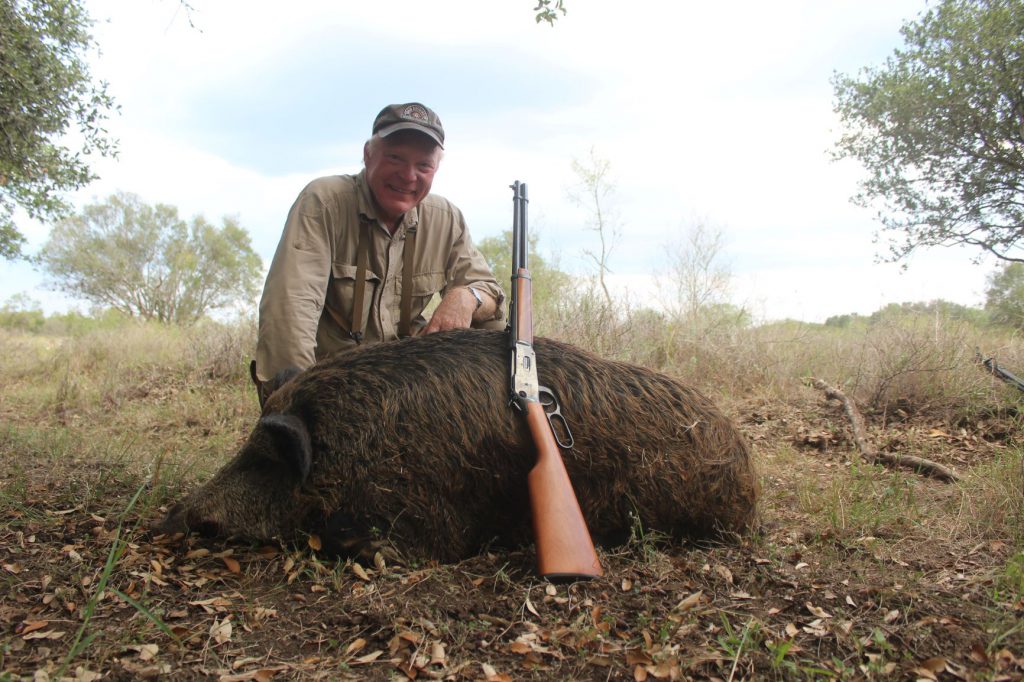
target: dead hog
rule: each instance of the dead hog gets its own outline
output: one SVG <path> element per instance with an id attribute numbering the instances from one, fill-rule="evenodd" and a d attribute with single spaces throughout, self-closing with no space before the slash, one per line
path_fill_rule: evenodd
<path id="1" fill-rule="evenodd" d="M 366 549 L 363 540 L 385 539 L 406 555 L 453 561 L 473 555 L 490 542 L 512 545 L 530 540 L 527 476 L 536 458 L 525 420 L 509 406 L 509 375 L 506 334 L 480 330 L 460 330 L 367 347 L 318 363 L 273 393 L 242 451 L 208 482 L 171 509 L 158 532 L 188 531 L 262 539 L 295 537 L 302 532 L 319 533 L 328 548 Z M 535 342 L 540 383 L 555 391 L 576 443 L 562 455 L 595 543 L 625 542 L 634 524 L 675 537 L 742 532 L 753 523 L 758 486 L 748 447 L 734 425 L 703 395 L 678 381 L 642 367 L 605 360 L 567 344 L 539 337 Z"/>

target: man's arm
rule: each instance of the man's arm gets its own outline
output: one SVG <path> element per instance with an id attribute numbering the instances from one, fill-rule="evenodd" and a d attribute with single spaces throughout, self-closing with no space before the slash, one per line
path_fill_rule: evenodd
<path id="1" fill-rule="evenodd" d="M 491 295 L 481 288 L 475 287 L 458 287 L 449 289 L 433 314 L 428 325 L 422 329 L 421 334 L 427 334 L 457 328 L 465 328 L 470 326 L 473 321 L 480 322 L 494 319 L 497 308 L 497 303 Z M 472 294 L 474 290 L 480 298 L 479 306 L 477 297 Z"/>
<path id="2" fill-rule="evenodd" d="M 448 282 L 441 302 L 428 323 L 421 333 L 430 333 L 456 328 L 467 328 L 474 322 L 482 322 L 503 318 L 503 312 L 500 307 L 504 299 L 504 293 L 491 272 L 486 260 L 473 243 L 461 212 L 453 207 L 457 237 L 453 244 L 446 267 Z M 479 306 L 473 291 L 480 297 Z"/>
<path id="3" fill-rule="evenodd" d="M 280 241 L 269 271 L 260 303 L 256 371 L 260 381 L 269 381 L 280 371 L 290 368 L 304 369 L 315 363 L 316 334 L 326 295 L 326 288 L 330 278 L 331 248 L 320 200 L 307 190 L 300 195 L 291 209 Z"/>

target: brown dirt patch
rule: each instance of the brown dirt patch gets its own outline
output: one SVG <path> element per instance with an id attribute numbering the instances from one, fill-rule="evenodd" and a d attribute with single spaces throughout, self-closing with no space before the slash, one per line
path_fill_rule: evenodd
<path id="1" fill-rule="evenodd" d="M 102 679 L 451 679 L 455 680 L 858 679 L 1016 680 L 1024 678 L 1024 599 L 1005 582 L 1007 564 L 1021 549 L 1018 540 L 970 524 L 963 487 L 859 464 L 839 407 L 809 397 L 804 404 L 745 403 L 732 410 L 757 451 L 765 485 L 760 530 L 736 544 L 669 546 L 641 536 L 625 547 L 601 552 L 607 577 L 587 583 L 550 586 L 533 577 L 531 551 L 493 552 L 453 565 L 331 560 L 307 548 L 263 547 L 191 539 L 184 543 L 154 541 L 141 530 L 160 514 L 156 507 L 182 491 L 144 488 L 136 505 L 126 512 L 144 477 L 127 466 L 63 456 L 58 460 L 24 448 L 24 438 L 0 438 L 2 504 L 7 521 L 0 529 L 2 679 L 57 678 Z M 949 425 L 922 418 L 872 425 L 875 446 L 926 456 L 967 474 L 1012 452 L 1012 444 L 989 434 L 1013 430 L 996 423 Z"/>

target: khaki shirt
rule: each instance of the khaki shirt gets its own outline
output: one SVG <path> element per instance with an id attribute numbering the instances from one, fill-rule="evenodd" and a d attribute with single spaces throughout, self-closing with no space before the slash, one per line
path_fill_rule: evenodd
<path id="1" fill-rule="evenodd" d="M 291 209 L 267 277 L 259 308 L 257 376 L 265 382 L 287 367 L 305 368 L 324 357 L 352 349 L 357 344 L 350 336 L 356 273 L 357 249 L 361 232 L 360 221 L 368 221 L 369 245 L 363 312 L 363 344 L 397 339 L 403 273 L 403 255 L 407 229 L 417 226 L 416 250 L 412 286 L 412 324 L 413 332 L 427 324 L 422 312 L 436 292 L 443 296 L 450 288 L 471 285 L 491 295 L 498 304 L 495 319 L 501 319 L 504 296 L 481 253 L 474 246 L 460 210 L 444 198 L 431 194 L 404 216 L 394 235 L 379 221 L 362 171 L 358 175 L 329 176 L 312 181 L 300 194 Z"/>

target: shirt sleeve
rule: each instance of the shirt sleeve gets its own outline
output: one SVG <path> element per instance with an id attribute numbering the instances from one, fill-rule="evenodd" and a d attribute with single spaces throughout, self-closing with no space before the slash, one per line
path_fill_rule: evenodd
<path id="1" fill-rule="evenodd" d="M 292 367 L 304 369 L 314 364 L 317 330 L 325 299 L 331 271 L 332 245 L 326 223 L 326 214 L 320 198 L 307 189 L 298 198 L 289 213 L 283 233 L 269 270 L 259 308 L 257 355 L 257 377 L 266 382 L 282 370 Z"/>
<path id="2" fill-rule="evenodd" d="M 505 294 L 494 277 L 482 253 L 475 247 L 461 212 L 453 208 L 456 234 L 447 265 L 447 283 L 444 294 L 451 289 L 470 285 L 489 294 L 497 303 L 494 319 L 499 320 L 504 318 L 503 304 L 505 299 Z"/>

